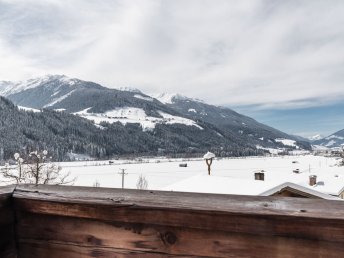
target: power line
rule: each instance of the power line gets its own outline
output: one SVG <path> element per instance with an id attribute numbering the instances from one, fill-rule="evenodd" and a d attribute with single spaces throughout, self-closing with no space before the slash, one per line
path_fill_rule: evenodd
<path id="1" fill-rule="evenodd" d="M 125 173 L 125 170 L 127 169 L 120 169 L 122 172 L 117 173 L 122 175 L 122 189 L 124 189 L 124 179 L 125 175 L 128 175 L 128 173 Z"/>

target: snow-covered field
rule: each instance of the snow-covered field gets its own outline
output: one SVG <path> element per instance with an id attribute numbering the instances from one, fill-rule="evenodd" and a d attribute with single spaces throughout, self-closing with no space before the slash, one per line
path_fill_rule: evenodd
<path id="1" fill-rule="evenodd" d="M 132 123 L 140 123 L 144 131 L 150 130 L 154 129 L 156 124 L 160 123 L 169 124 L 183 124 L 189 126 L 194 126 L 201 130 L 204 129 L 192 120 L 186 118 L 175 116 L 165 113 L 161 111 L 158 111 L 162 118 L 147 116 L 144 110 L 140 108 L 128 107 L 123 107 L 121 108 L 117 108 L 113 110 L 108 111 L 104 113 L 88 113 L 89 108 L 83 110 L 75 113 L 74 114 L 90 120 L 94 121 L 94 123 L 99 125 L 102 122 L 112 123 L 119 122 L 123 124 Z"/>
<path id="2" fill-rule="evenodd" d="M 339 167 L 335 165 L 339 162 L 334 158 L 330 158 L 319 156 L 309 155 L 305 156 L 265 157 L 234 158 L 215 159 L 212 166 L 211 179 L 207 180 L 207 168 L 204 160 L 200 159 L 188 160 L 171 160 L 160 158 L 142 160 L 142 162 L 119 160 L 110 165 L 108 161 L 93 161 L 71 162 L 59 163 L 63 167 L 62 172 L 70 172 L 72 176 L 77 177 L 75 185 L 86 186 L 93 186 L 96 181 L 103 187 L 113 187 L 120 188 L 122 181 L 120 173 L 121 169 L 125 169 L 125 188 L 136 188 L 136 184 L 138 179 L 141 174 L 148 180 L 148 189 L 157 190 L 194 191 L 199 192 L 199 184 L 210 183 L 204 191 L 206 192 L 240 194 L 257 194 L 281 183 L 287 182 L 291 182 L 306 186 L 308 185 L 309 176 L 315 174 L 318 176 L 318 181 L 322 181 L 326 184 L 317 186 L 318 190 L 326 190 L 325 187 L 331 189 L 331 184 L 340 185 L 344 185 L 344 167 Z M 263 183 L 254 180 L 254 172 L 260 170 L 265 170 L 265 180 Z M 187 163 L 187 167 L 179 167 L 179 163 Z M 292 173 L 295 169 L 299 169 L 300 174 Z M 216 180 L 221 181 L 223 184 L 217 184 Z"/>
<path id="3" fill-rule="evenodd" d="M 198 192 L 229 194 L 258 195 L 279 185 L 288 182 L 294 183 L 327 194 L 337 195 L 339 190 L 344 189 L 344 167 L 337 166 L 338 158 L 308 155 L 300 156 L 259 157 L 235 158 L 217 158 L 213 161 L 211 175 L 208 176 L 207 166 L 202 158 L 189 160 L 160 158 L 128 160 L 96 161 L 63 162 L 58 164 L 62 168 L 61 173 L 69 173 L 76 178 L 74 185 L 81 186 L 95 186 L 96 182 L 101 187 L 121 188 L 122 182 L 122 168 L 125 172 L 124 187 L 134 189 L 141 174 L 148 180 L 148 190 L 155 190 Z M 254 172 L 264 171 L 265 181 L 254 181 Z M 309 175 L 317 175 L 317 185 L 309 186 Z M 181 163 L 187 163 L 187 167 L 179 167 Z M 296 169 L 300 173 L 293 173 Z"/>

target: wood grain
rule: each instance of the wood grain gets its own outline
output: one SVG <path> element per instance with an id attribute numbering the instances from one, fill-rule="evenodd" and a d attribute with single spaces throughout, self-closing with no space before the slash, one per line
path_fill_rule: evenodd
<path id="1" fill-rule="evenodd" d="M 344 252 L 344 202 L 301 198 L 261 197 L 168 192 L 57 186 L 40 186 L 25 185 L 14 188 L 0 188 L 0 228 L 5 234 L 0 235 L 0 257 L 15 257 L 15 246 L 19 257 L 29 258 L 106 257 L 153 257 L 279 257 L 283 258 L 296 257 L 341 257 Z"/>
<path id="2" fill-rule="evenodd" d="M 141 207 L 174 209 L 193 210 L 251 215 L 265 215 L 299 217 L 306 217 L 332 219 L 342 219 L 344 215 L 343 205 L 343 201 L 313 200 L 302 198 L 287 198 L 256 196 L 225 195 L 217 194 L 206 194 L 175 192 L 159 191 L 131 190 L 104 188 L 81 187 L 61 186 L 52 186 L 42 185 L 38 186 L 30 185 L 17 186 L 14 195 L 16 199 L 24 198 L 33 200 L 37 199 L 41 201 L 51 201 L 63 203 L 109 205 L 115 207 Z"/>
<path id="3" fill-rule="evenodd" d="M 273 235 L 304 238 L 320 240 L 344 242 L 343 220 L 344 216 L 344 202 L 336 201 L 290 198 L 237 196 L 181 193 L 118 190 L 83 188 L 72 188 L 67 192 L 64 187 L 55 187 L 49 192 L 46 187 L 42 188 L 27 188 L 24 192 L 20 189 L 14 192 L 16 209 L 34 213 L 65 216 L 131 223 L 140 223 L 210 230 L 223 230 L 232 232 L 262 235 Z"/>
<path id="4" fill-rule="evenodd" d="M 166 255 L 172 255 L 176 257 L 276 257 L 338 257 L 338 253 L 344 253 L 344 245 L 331 242 L 293 238 L 289 238 L 273 236 L 258 236 L 248 233 L 237 233 L 222 231 L 191 229 L 187 228 L 159 226 L 145 224 L 113 223 L 101 221 L 68 217 L 50 216 L 52 215 L 21 214 L 18 235 L 20 250 L 22 244 L 26 245 L 31 242 L 40 245 L 40 253 L 45 243 L 57 245 L 79 247 L 74 253 L 83 253 L 100 248 L 104 250 L 114 249 L 129 253 L 144 253 Z"/>
<path id="5" fill-rule="evenodd" d="M 16 257 L 15 237 L 14 234 L 14 213 L 12 205 L 12 194 L 14 190 L 15 186 L 7 186 L 5 187 L 0 187 L 0 257 L 8 258 L 12 258 Z"/>

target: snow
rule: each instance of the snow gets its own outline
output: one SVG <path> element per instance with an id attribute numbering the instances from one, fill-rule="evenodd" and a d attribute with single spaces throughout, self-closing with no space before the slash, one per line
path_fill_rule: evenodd
<path id="1" fill-rule="evenodd" d="M 70 81 L 71 82 L 76 80 L 77 79 L 72 79 L 66 76 L 62 75 L 46 75 L 46 76 L 30 79 L 26 81 L 13 82 L 1 81 L 0 84 L 0 95 L 5 96 L 5 97 L 16 93 L 30 89 L 36 88 L 37 87 L 48 81 L 53 80 L 59 80 L 62 82 L 67 82 L 71 85 Z"/>
<path id="2" fill-rule="evenodd" d="M 203 157 L 203 159 L 210 159 L 215 158 L 215 154 L 210 152 L 207 152 Z"/>
<path id="3" fill-rule="evenodd" d="M 55 104 L 60 102 L 70 96 L 75 90 L 73 90 L 68 93 L 55 99 L 51 102 L 45 105 L 44 104 L 44 108 L 49 107 L 55 105 Z"/>
<path id="4" fill-rule="evenodd" d="M 303 182 L 300 184 L 302 185 L 317 191 L 328 194 L 332 195 L 336 195 L 340 194 L 340 192 L 344 190 L 344 175 L 338 175 L 337 177 L 334 175 L 327 175 L 321 174 L 317 176 L 317 184 L 313 186 L 309 186 L 307 183 Z M 341 184 L 339 183 L 337 182 L 341 182 Z"/>
<path id="5" fill-rule="evenodd" d="M 285 150 L 280 148 L 276 149 L 272 148 L 268 148 L 258 145 L 256 145 L 256 148 L 259 149 L 265 150 L 270 152 L 272 154 L 276 155 L 285 151 Z"/>
<path id="6" fill-rule="evenodd" d="M 123 86 L 125 87 L 120 87 L 116 89 L 119 89 L 117 90 L 130 92 L 142 94 L 142 92 L 138 89 L 133 87 Z"/>
<path id="7" fill-rule="evenodd" d="M 183 100 L 188 102 L 191 101 L 199 102 L 203 103 L 203 101 L 198 99 L 192 98 L 187 97 L 177 93 L 158 93 L 160 94 L 156 94 L 150 95 L 154 98 L 160 101 L 161 103 L 166 104 L 172 104 L 176 101 L 174 100 Z"/>
<path id="8" fill-rule="evenodd" d="M 296 145 L 296 141 L 288 139 L 279 138 L 274 140 L 276 141 L 274 142 L 279 142 L 286 146 L 297 147 Z"/>
<path id="9" fill-rule="evenodd" d="M 18 106 L 19 109 L 25 111 L 31 111 L 35 113 L 40 112 L 42 111 L 37 109 L 31 108 L 30 108 L 22 106 Z"/>
<path id="10" fill-rule="evenodd" d="M 330 195 L 328 194 L 317 191 L 308 187 L 302 186 L 301 185 L 288 182 L 281 184 L 270 189 L 262 193 L 260 193 L 260 196 L 269 196 L 282 191 L 285 189 L 291 188 L 297 191 L 303 192 L 309 194 L 313 196 L 316 196 L 323 199 L 334 200 L 341 200 L 339 197 Z"/>
<path id="11" fill-rule="evenodd" d="M 217 132 L 216 133 L 217 135 L 223 138 L 224 136 L 221 134 Z"/>
<path id="12" fill-rule="evenodd" d="M 329 147 L 330 147 L 336 144 L 336 141 L 335 140 L 331 140 L 324 146 Z"/>
<path id="13" fill-rule="evenodd" d="M 119 122 L 123 124 L 130 123 L 139 123 L 142 127 L 144 131 L 153 130 L 158 123 L 171 124 L 183 124 L 189 126 L 194 126 L 201 130 L 204 130 L 197 123 L 192 120 L 172 115 L 159 111 L 157 112 L 164 118 L 153 117 L 147 116 L 144 110 L 140 108 L 128 107 L 124 107 L 122 108 L 117 108 L 113 110 L 102 113 L 87 113 L 92 108 L 87 108 L 78 112 L 74 113 L 75 114 L 95 122 L 95 124 L 100 124 L 101 122 L 105 122 L 112 123 Z"/>
<path id="14" fill-rule="evenodd" d="M 334 166 L 337 162 L 335 158 L 330 158 L 318 156 L 308 155 L 304 156 L 264 157 L 237 158 L 215 159 L 212 165 L 211 176 L 207 176 L 207 167 L 204 160 L 200 159 L 188 160 L 177 159 L 173 160 L 158 158 L 144 159 L 140 161 L 117 160 L 115 164 L 110 166 L 107 161 L 100 162 L 96 161 L 83 162 L 61 163 L 64 171 L 71 171 L 72 175 L 78 177 L 76 185 L 92 186 L 94 181 L 98 180 L 103 187 L 121 187 L 121 178 L 117 173 L 120 168 L 124 168 L 128 174 L 125 178 L 125 184 L 127 188 L 136 188 L 136 181 L 141 174 L 145 176 L 149 183 L 148 189 L 161 190 L 188 191 L 195 191 L 213 193 L 222 193 L 254 195 L 286 182 L 290 182 L 304 186 L 314 190 L 329 193 L 329 189 L 333 189 L 333 194 L 344 186 L 344 172 L 343 167 Z M 254 180 L 254 170 L 265 170 L 265 182 Z M 310 175 L 318 175 L 318 182 L 324 182 L 324 185 L 319 185 L 312 187 L 308 185 Z M 189 164 L 187 168 L 179 168 L 180 162 Z M 292 173 L 296 168 L 300 170 L 300 174 Z M 201 190 L 205 184 L 207 185 L 205 190 Z M 292 162 L 297 160 L 297 164 Z"/>
<path id="15" fill-rule="evenodd" d="M 161 103 L 166 104 L 172 104 L 173 102 L 174 97 L 175 97 L 179 94 L 171 93 L 173 94 L 169 93 L 162 93 L 154 96 L 153 97 L 161 102 Z"/>
<path id="16" fill-rule="evenodd" d="M 145 111 L 143 109 L 139 108 L 127 107 L 123 107 L 125 108 L 119 108 L 109 111 L 108 111 L 104 114 L 109 117 L 121 117 L 119 118 L 126 117 L 131 117 L 131 118 L 139 120 L 142 117 L 146 117 Z"/>
<path id="17" fill-rule="evenodd" d="M 88 113 L 88 109 L 89 110 L 93 107 L 88 107 L 90 108 L 87 108 L 83 110 L 73 113 L 75 115 L 81 115 L 79 116 L 83 115 L 87 115 L 92 113 Z"/>
<path id="18" fill-rule="evenodd" d="M 55 92 L 50 96 L 53 97 L 59 94 L 60 92 L 61 91 L 57 91 Z"/>
<path id="19" fill-rule="evenodd" d="M 188 112 L 198 113 L 197 112 L 195 109 L 188 109 Z"/>
<path id="20" fill-rule="evenodd" d="M 154 98 L 143 96 L 144 95 L 135 94 L 134 97 L 140 99 L 148 101 L 151 101 L 152 103 L 153 99 Z"/>
<path id="21" fill-rule="evenodd" d="M 323 138 L 320 134 L 316 134 L 316 135 L 309 137 L 308 139 L 312 141 L 319 140 Z"/>
<path id="22" fill-rule="evenodd" d="M 328 140 L 331 139 L 337 139 L 344 140 L 344 137 L 339 136 L 335 135 L 331 135 L 331 136 L 324 138 Z"/>
<path id="23" fill-rule="evenodd" d="M 289 182 L 303 186 L 313 190 L 325 193 L 338 194 L 344 185 L 344 168 L 336 166 L 338 161 L 334 158 L 310 155 L 300 156 L 260 157 L 238 158 L 224 158 L 220 159 L 216 158 L 213 162 L 210 176 L 208 176 L 207 166 L 205 162 L 202 158 L 186 160 L 187 159 L 170 159 L 161 157 L 151 158 L 145 158 L 133 160 L 113 160 L 114 163 L 110 165 L 108 161 L 91 161 L 63 162 L 58 164 L 62 167 L 62 173 L 70 172 L 72 177 L 78 177 L 74 185 L 81 186 L 92 186 L 97 179 L 101 187 L 121 187 L 121 177 L 118 173 L 122 168 L 126 170 L 125 183 L 125 187 L 135 189 L 137 180 L 141 174 L 148 180 L 148 189 L 153 190 L 184 191 L 192 191 L 212 193 L 218 193 L 252 195 L 257 195 L 283 183 Z M 258 170 L 265 170 L 265 181 L 260 181 L 254 180 L 254 172 Z M 317 186 L 311 186 L 308 185 L 310 175 L 317 175 Z M 179 163 L 187 163 L 188 167 L 179 167 Z M 293 173 L 294 169 L 299 169 L 299 174 Z M 78 158 L 83 158 L 85 157 L 73 154 Z"/>
<path id="24" fill-rule="evenodd" d="M 263 192 L 275 186 L 273 183 L 269 182 L 253 180 L 238 179 L 238 178 L 233 179 L 231 178 L 220 176 L 196 175 L 198 176 L 191 177 L 176 183 L 164 188 L 163 190 L 170 191 L 194 192 L 203 193 L 225 194 L 248 195 L 258 195 Z"/>
<path id="25" fill-rule="evenodd" d="M 312 149 L 315 151 L 326 151 L 330 149 L 326 147 L 321 145 L 312 145 Z"/>
<path id="26" fill-rule="evenodd" d="M 164 123 L 169 124 L 182 124 L 190 126 L 194 126 L 200 129 L 201 130 L 203 130 L 204 129 L 200 126 L 194 121 L 190 119 L 180 117 L 171 115 L 163 112 L 161 111 L 157 112 L 164 118 Z"/>
<path id="27" fill-rule="evenodd" d="M 72 153 L 67 153 L 67 156 L 72 160 L 77 161 L 81 161 L 92 160 L 92 158 L 88 155 L 84 154 L 80 154 L 74 153 L 70 152 Z"/>

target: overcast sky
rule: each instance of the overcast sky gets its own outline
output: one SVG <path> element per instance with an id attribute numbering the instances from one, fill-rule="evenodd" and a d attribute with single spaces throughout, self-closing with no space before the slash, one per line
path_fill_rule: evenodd
<path id="1" fill-rule="evenodd" d="M 80 0 L 0 0 L 0 80 L 21 80 L 46 74 L 61 74 L 97 82 L 109 87 L 132 86 L 149 93 L 160 92 L 177 92 L 215 104 L 230 106 L 250 106 L 257 110 L 282 110 L 312 108 L 339 103 L 344 99 L 344 0 L 319 1 L 313 0 L 295 1 L 283 0 L 251 1 L 239 0 L 194 0 L 153 0 L 94 1 Z"/>

